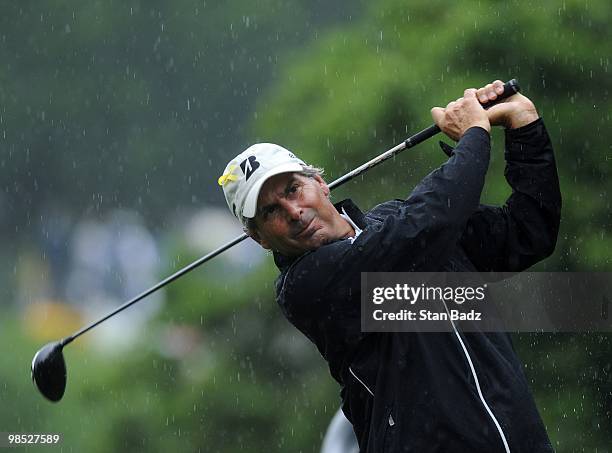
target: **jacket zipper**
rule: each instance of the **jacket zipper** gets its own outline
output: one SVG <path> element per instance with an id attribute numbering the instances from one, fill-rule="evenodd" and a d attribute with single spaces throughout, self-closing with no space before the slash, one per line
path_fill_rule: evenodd
<path id="1" fill-rule="evenodd" d="M 464 353 L 469 365 L 471 373 L 475 381 L 476 388 L 481 401 L 488 414 L 496 427 L 504 446 L 506 453 L 510 453 L 510 449 L 505 435 L 501 426 L 490 408 L 483 395 L 473 363 L 465 345 L 454 323 L 450 317 L 450 314 L 446 302 L 442 301 L 448 314 L 451 325 Z"/>
<path id="2" fill-rule="evenodd" d="M 350 366 L 349 367 L 349 371 L 356 380 L 360 383 L 361 383 L 364 388 L 374 397 L 374 394 L 370 389 L 354 372 Z"/>

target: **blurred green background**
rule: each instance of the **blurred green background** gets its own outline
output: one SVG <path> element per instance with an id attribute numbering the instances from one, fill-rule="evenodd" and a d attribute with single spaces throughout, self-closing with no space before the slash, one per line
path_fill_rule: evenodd
<path id="1" fill-rule="evenodd" d="M 556 253 L 535 269 L 553 271 L 610 271 L 612 246 L 610 201 L 612 52 L 612 5 L 609 1 L 463 2 L 382 0 L 375 2 L 305 0 L 151 1 L 25 1 L 0 3 L 0 394 L 0 432 L 63 432 L 63 451 L 318 452 L 327 425 L 339 405 L 337 387 L 313 347 L 285 321 L 274 303 L 272 259 L 252 244 L 243 244 L 84 337 L 66 350 L 69 377 L 66 395 L 60 404 L 47 403 L 33 388 L 29 374 L 31 357 L 42 344 L 66 335 L 240 232 L 238 224 L 225 213 L 224 199 L 216 181 L 230 157 L 256 141 L 273 141 L 288 147 L 308 161 L 324 167 L 330 181 L 431 123 L 429 108 L 457 99 L 466 87 L 517 77 L 545 120 L 555 146 L 564 199 L 562 226 Z M 521 334 L 514 339 L 552 441 L 559 452 L 612 452 L 612 345 L 608 334 Z M 338 190 L 334 198 L 353 197 L 364 209 L 390 197 L 404 197 L 418 180 L 445 160 L 434 139 Z M 509 192 L 503 178 L 503 132 L 493 133 L 494 154 L 482 201 L 501 204 Z"/>

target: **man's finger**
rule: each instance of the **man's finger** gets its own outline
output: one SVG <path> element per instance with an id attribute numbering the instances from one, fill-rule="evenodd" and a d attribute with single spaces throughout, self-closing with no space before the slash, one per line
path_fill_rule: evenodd
<path id="1" fill-rule="evenodd" d="M 497 94 L 500 95 L 503 93 L 504 89 L 504 83 L 500 80 L 495 80 L 493 83 L 494 89 Z"/>
<path id="2" fill-rule="evenodd" d="M 494 85 L 492 84 L 487 84 L 485 87 L 485 93 L 488 99 L 488 101 L 492 101 L 496 99 L 497 98 L 497 94 L 494 88 Z"/>
<path id="3" fill-rule="evenodd" d="M 471 98 L 476 97 L 476 92 L 477 90 L 473 88 L 469 88 L 464 91 L 464 98 Z"/>
<path id="4" fill-rule="evenodd" d="M 486 103 L 488 99 L 484 88 L 480 88 L 476 93 L 477 96 L 480 103 L 482 104 Z"/>
<path id="5" fill-rule="evenodd" d="M 441 122 L 444 115 L 444 109 L 440 107 L 435 107 L 431 109 L 431 114 L 434 121 L 437 125 L 440 125 L 440 121 Z"/>

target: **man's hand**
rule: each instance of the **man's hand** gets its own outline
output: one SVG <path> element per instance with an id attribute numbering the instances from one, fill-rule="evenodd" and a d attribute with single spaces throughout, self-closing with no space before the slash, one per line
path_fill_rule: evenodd
<path id="1" fill-rule="evenodd" d="M 539 116 L 532 101 L 518 92 L 513 95 L 487 110 L 489 120 L 491 125 L 501 125 L 507 128 L 512 129 L 524 126 L 538 119 Z M 497 80 L 481 88 L 476 91 L 476 95 L 481 104 L 497 100 L 498 95 L 503 94 L 503 82 Z"/>
<path id="2" fill-rule="evenodd" d="M 432 117 L 441 130 L 453 140 L 458 141 L 469 128 L 476 126 L 481 127 L 489 133 L 491 125 L 487 113 L 480 104 L 476 96 L 477 89 L 466 89 L 463 97 L 448 104 L 446 108 L 434 107 L 431 111 Z"/>

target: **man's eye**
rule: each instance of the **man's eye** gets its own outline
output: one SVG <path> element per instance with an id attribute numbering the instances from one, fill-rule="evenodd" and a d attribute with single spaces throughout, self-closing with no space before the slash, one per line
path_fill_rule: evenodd
<path id="1" fill-rule="evenodd" d="M 289 193 L 295 193 L 298 189 L 298 184 L 293 184 L 295 185 L 290 186 L 289 191 Z"/>
<path id="2" fill-rule="evenodd" d="M 270 207 L 266 207 L 263 211 L 263 217 L 265 221 L 270 215 L 271 215 L 275 212 L 276 208 L 277 207 L 271 206 Z"/>

